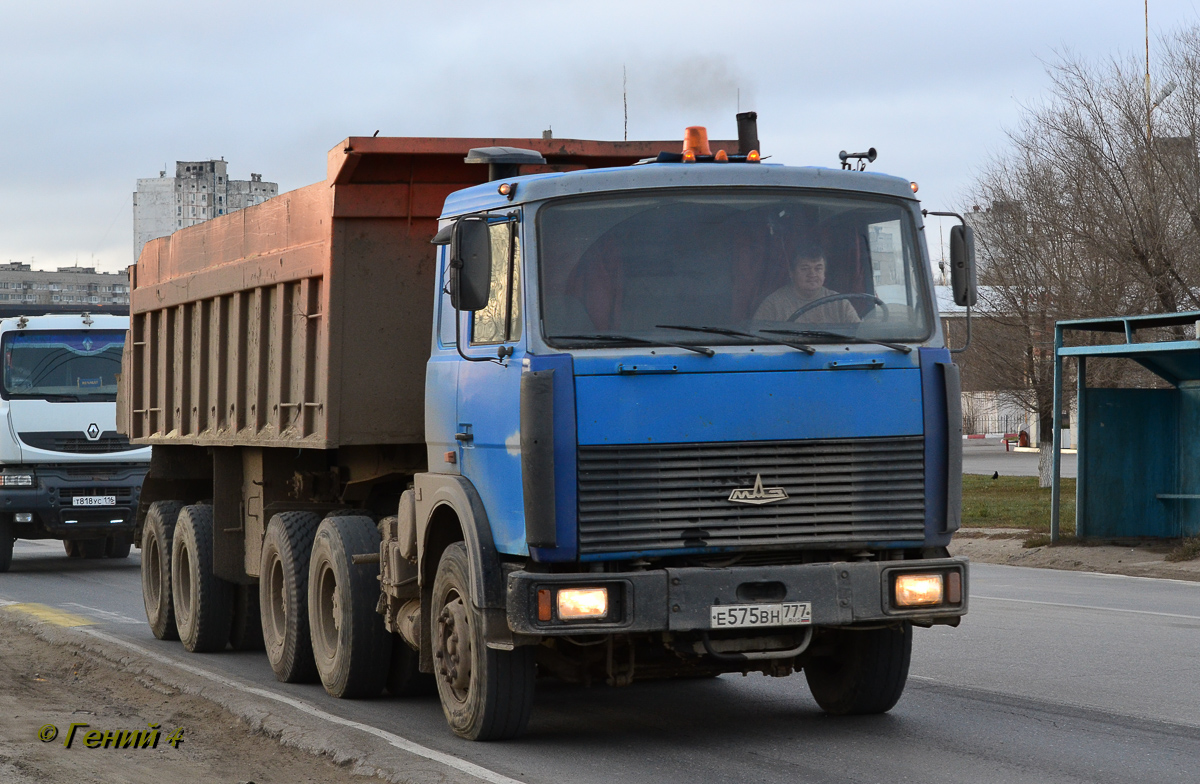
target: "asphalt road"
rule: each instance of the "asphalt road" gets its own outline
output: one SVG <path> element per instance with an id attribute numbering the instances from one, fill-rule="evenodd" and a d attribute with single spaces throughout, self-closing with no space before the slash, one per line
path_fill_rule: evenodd
<path id="1" fill-rule="evenodd" d="M 968 443 L 964 445 L 963 456 L 963 473 L 991 475 L 995 472 L 1002 476 L 1038 476 L 1039 454 L 1026 452 L 1005 451 L 1003 445 L 985 445 L 975 446 Z M 1065 478 L 1076 478 L 1077 454 L 1063 454 L 1061 460 L 1061 475 Z"/>
<path id="2" fill-rule="evenodd" d="M 137 555 L 123 562 L 66 560 L 59 542 L 19 542 L 11 573 L 0 575 L 0 600 L 45 603 L 93 618 L 104 631 L 181 661 L 296 698 L 335 715 L 370 724 L 524 782 L 849 782 L 1196 782 L 1200 774 L 1200 584 L 973 564 L 970 612 L 961 627 L 917 630 L 911 678 L 903 699 L 889 715 L 835 719 L 819 712 L 801 675 L 784 679 L 726 676 L 709 681 L 646 683 L 623 689 L 585 689 L 542 680 L 527 738 L 507 743 L 471 744 L 449 734 L 435 699 L 342 701 L 327 697 L 319 686 L 277 685 L 263 653 L 186 654 L 179 644 L 154 640 L 143 618 Z"/>

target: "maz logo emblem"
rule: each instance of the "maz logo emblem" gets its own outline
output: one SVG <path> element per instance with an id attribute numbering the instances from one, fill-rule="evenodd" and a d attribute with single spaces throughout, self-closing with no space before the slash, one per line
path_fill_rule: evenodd
<path id="1" fill-rule="evenodd" d="M 728 499 L 730 502 L 760 505 L 783 500 L 789 498 L 783 487 L 764 488 L 762 483 L 761 474 L 757 474 L 753 489 L 739 488 L 732 491 Z"/>
<path id="2" fill-rule="evenodd" d="M 86 434 L 87 438 L 92 441 L 98 440 L 101 434 L 100 429 L 96 423 L 92 423 L 87 427 Z"/>

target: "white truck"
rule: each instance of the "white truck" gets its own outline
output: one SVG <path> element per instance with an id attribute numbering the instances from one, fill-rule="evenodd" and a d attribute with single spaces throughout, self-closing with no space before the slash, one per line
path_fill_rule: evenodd
<path id="1" fill-rule="evenodd" d="M 127 558 L 131 548 L 141 486 L 150 461 L 150 448 L 133 445 L 115 430 L 115 403 L 128 316 L 82 314 L 25 316 L 0 320 L 0 355 L 4 361 L 0 377 L 0 572 L 9 570 L 15 539 L 62 539 L 68 556 L 84 558 Z"/>

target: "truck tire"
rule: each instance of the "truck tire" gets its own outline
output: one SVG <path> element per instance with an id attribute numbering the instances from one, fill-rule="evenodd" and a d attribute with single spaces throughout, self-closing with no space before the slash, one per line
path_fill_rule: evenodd
<path id="1" fill-rule="evenodd" d="M 314 660 L 323 685 L 331 696 L 342 698 L 360 698 L 378 696 L 383 689 L 387 678 L 393 640 L 376 608 L 380 593 L 378 564 L 353 564 L 353 555 L 379 554 L 381 536 L 372 518 L 359 516 L 326 517 L 317 529 L 310 562 L 308 585 L 308 610 Z"/>
<path id="2" fill-rule="evenodd" d="M 524 731 L 531 713 L 536 672 L 533 646 L 522 646 L 510 651 L 490 650 L 484 643 L 481 616 L 470 595 L 469 558 L 465 545 L 460 542 L 449 545 L 440 559 L 432 591 L 430 636 L 434 659 L 434 673 L 440 700 L 448 723 L 456 734 L 469 740 L 496 740 L 517 737 Z"/>
<path id="3" fill-rule="evenodd" d="M 234 651 L 262 651 L 264 647 L 259 599 L 259 586 L 255 584 L 234 584 L 233 588 L 232 619 L 230 637 L 230 645 Z"/>
<path id="4" fill-rule="evenodd" d="M 311 512 L 286 512 L 274 515 L 269 522 L 262 547 L 259 586 L 261 626 L 266 651 L 277 680 L 288 683 L 307 683 L 316 679 L 317 673 L 313 658 L 307 608 L 307 588 L 310 556 L 315 532 L 322 519 L 319 514 Z"/>
<path id="5" fill-rule="evenodd" d="M 171 587 L 171 555 L 175 525 L 183 504 L 177 501 L 158 501 L 151 504 L 148 510 L 142 533 L 141 581 L 146 615 L 151 629 L 156 638 L 162 640 L 179 640 L 175 619 Z"/>
<path id="6" fill-rule="evenodd" d="M 65 552 L 69 558 L 94 559 L 105 557 L 106 539 L 89 539 L 87 540 L 64 540 L 63 543 Z"/>
<path id="7" fill-rule="evenodd" d="M 904 622 L 899 629 L 889 628 L 858 631 L 846 630 L 834 632 L 834 653 L 811 661 L 803 668 L 811 693 L 822 710 L 833 715 L 877 714 L 889 711 L 898 701 L 906 684 L 912 648 L 912 627 Z"/>
<path id="8" fill-rule="evenodd" d="M 393 639 L 392 653 L 387 675 L 386 688 L 389 694 L 396 697 L 423 697 L 437 694 L 437 685 L 432 673 L 424 673 L 419 670 L 419 653 L 408 645 L 403 639 Z"/>
<path id="9" fill-rule="evenodd" d="M 172 570 L 173 602 L 179 635 L 185 649 L 197 653 L 223 651 L 229 642 L 232 612 L 232 585 L 213 573 L 213 534 L 212 507 L 207 505 L 190 505 L 183 508 L 179 515 L 172 547 Z"/>
<path id="10" fill-rule="evenodd" d="M 0 574 L 9 571 L 11 564 L 15 542 L 14 528 L 10 518 L 0 518 Z"/>
<path id="11" fill-rule="evenodd" d="M 105 539 L 105 557 L 117 559 L 127 558 L 131 552 L 132 544 L 132 538 L 128 535 L 118 535 Z"/>

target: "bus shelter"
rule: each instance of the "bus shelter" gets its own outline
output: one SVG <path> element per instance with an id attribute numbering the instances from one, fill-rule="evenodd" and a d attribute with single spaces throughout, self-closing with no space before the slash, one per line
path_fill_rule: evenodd
<path id="1" fill-rule="evenodd" d="M 1139 332 L 1155 328 L 1187 326 L 1190 334 L 1200 327 L 1200 312 L 1064 321 L 1056 323 L 1055 342 L 1053 461 L 1051 539 L 1059 540 L 1061 439 L 1064 358 L 1073 357 L 1077 362 L 1077 440 L 1076 530 L 1077 538 L 1174 538 L 1200 535 L 1200 339 L 1139 342 Z M 1169 384 L 1166 388 L 1116 388 L 1088 387 L 1087 362 L 1090 357 L 1131 359 Z M 1072 333 L 1103 332 L 1122 336 L 1125 341 L 1103 345 L 1065 345 Z"/>

